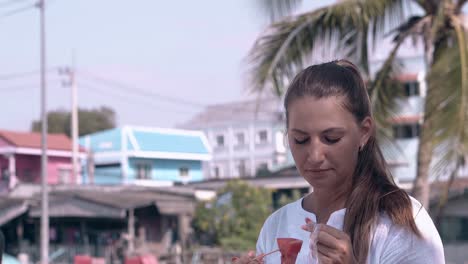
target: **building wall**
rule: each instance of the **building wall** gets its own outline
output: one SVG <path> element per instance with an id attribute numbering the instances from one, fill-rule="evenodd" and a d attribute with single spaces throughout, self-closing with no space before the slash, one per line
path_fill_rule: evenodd
<path id="1" fill-rule="evenodd" d="M 39 183 L 41 178 L 41 156 L 33 155 L 15 155 L 16 170 L 16 174 L 18 181 L 22 182 L 35 183 Z M 55 182 L 51 180 L 55 178 L 55 176 L 48 166 L 48 183 Z"/>
<path id="2" fill-rule="evenodd" d="M 41 156 L 35 155 L 23 155 L 19 154 L 15 156 L 15 164 L 17 180 L 21 182 L 30 183 L 40 183 L 41 175 Z M 64 157 L 53 157 L 49 156 L 48 159 L 47 171 L 48 175 L 48 183 L 51 184 L 68 183 L 72 183 L 77 182 L 72 178 L 71 171 L 71 159 Z M 1 155 L 0 160 L 0 170 L 8 169 L 9 164 L 7 158 Z"/>
<path id="3" fill-rule="evenodd" d="M 73 184 L 77 183 L 77 179 L 72 175 L 72 169 L 71 158 L 65 157 L 48 157 L 48 182 L 51 184 Z M 40 156 L 39 159 L 40 162 Z"/>
<path id="4" fill-rule="evenodd" d="M 106 166 L 99 165 L 95 166 L 94 171 L 94 184 L 109 185 L 114 185 L 123 183 L 122 172 L 120 166 L 120 164 L 117 164 L 113 163 L 115 164 L 104 165 Z"/>
<path id="5" fill-rule="evenodd" d="M 101 132 L 94 134 L 91 136 L 85 136 L 80 138 L 80 145 L 93 150 L 96 153 L 100 152 L 119 151 L 121 150 L 121 129 L 117 128 L 110 130 Z"/>
<path id="6" fill-rule="evenodd" d="M 140 179 L 145 180 L 138 176 L 138 169 L 143 169 L 145 165 L 150 170 L 147 176 L 149 180 L 167 181 L 184 182 L 195 181 L 199 181 L 203 179 L 202 168 L 201 161 L 183 160 L 150 159 L 136 158 L 130 158 L 128 163 L 129 167 L 128 180 L 129 182 Z M 188 168 L 188 176 L 180 176 L 180 168 Z"/>
<path id="7" fill-rule="evenodd" d="M 281 121 L 275 122 L 265 122 L 254 121 L 248 122 L 227 124 L 223 126 L 209 127 L 204 129 L 213 151 L 213 160 L 204 163 L 204 172 L 207 178 L 226 178 L 249 177 L 255 176 L 260 166 L 266 166 L 271 169 L 287 161 L 286 158 L 287 154 L 284 145 L 284 125 Z M 261 143 L 260 136 L 261 131 L 266 131 L 267 141 Z M 244 134 L 244 144 L 239 144 L 239 138 L 238 134 Z M 218 140 L 218 136 L 223 136 L 224 142 L 224 146 L 220 146 Z M 240 175 L 242 165 L 245 171 L 244 175 Z"/>

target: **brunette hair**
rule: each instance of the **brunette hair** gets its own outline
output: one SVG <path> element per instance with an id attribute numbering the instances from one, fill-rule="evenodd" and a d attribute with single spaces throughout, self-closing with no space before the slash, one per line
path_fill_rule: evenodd
<path id="1" fill-rule="evenodd" d="M 346 212 L 344 220 L 344 231 L 350 236 L 355 257 L 359 263 L 366 263 L 373 229 L 381 213 L 386 213 L 394 223 L 408 229 L 419 237 L 422 237 L 414 221 L 410 196 L 396 185 L 381 152 L 377 142 L 375 129 L 372 129 L 370 137 L 359 153 L 356 167 L 353 174 L 351 191 L 346 202 Z M 372 118 L 370 102 L 365 84 L 357 67 L 347 60 L 338 60 L 331 62 L 310 66 L 299 73 L 290 85 L 286 93 L 284 103 L 286 114 L 286 126 L 289 120 L 288 106 L 296 99 L 306 96 L 312 96 L 319 99 L 335 96 L 344 98 L 343 105 L 355 118 L 358 125 L 367 117 Z"/>

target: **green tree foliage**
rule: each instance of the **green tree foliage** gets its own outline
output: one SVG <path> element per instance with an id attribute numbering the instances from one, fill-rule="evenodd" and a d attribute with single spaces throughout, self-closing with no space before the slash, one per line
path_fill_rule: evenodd
<path id="1" fill-rule="evenodd" d="M 288 204 L 292 202 L 296 201 L 302 197 L 303 195 L 300 190 L 296 189 L 292 191 L 291 194 L 282 193 L 279 197 L 279 198 L 277 202 L 278 208 L 279 208 Z"/>
<path id="2" fill-rule="evenodd" d="M 116 115 L 114 110 L 105 106 L 103 106 L 97 109 L 78 109 L 79 135 L 80 136 L 104 130 L 114 128 L 115 126 Z M 71 116 L 69 111 L 62 110 L 49 111 L 47 115 L 48 123 L 48 133 L 63 133 L 70 137 L 71 133 Z M 32 121 L 31 130 L 35 132 L 40 132 L 42 127 L 40 120 Z"/>
<path id="3" fill-rule="evenodd" d="M 193 224 L 197 236 L 202 244 L 215 245 L 220 246 L 228 250 L 248 250 L 255 249 L 255 244 L 260 230 L 265 220 L 271 212 L 271 192 L 266 189 L 252 186 L 242 181 L 231 181 L 221 190 L 217 194 L 217 198 L 212 201 L 200 203 L 197 207 Z"/>

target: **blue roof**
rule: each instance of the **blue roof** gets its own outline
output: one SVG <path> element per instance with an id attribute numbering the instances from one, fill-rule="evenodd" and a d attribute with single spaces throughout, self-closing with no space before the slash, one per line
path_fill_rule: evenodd
<path id="1" fill-rule="evenodd" d="M 139 146 L 141 151 L 155 151 L 170 152 L 185 153 L 187 152 L 192 153 L 207 154 L 210 152 L 204 144 L 200 135 L 194 135 L 172 134 L 156 132 L 140 131 L 134 129 L 133 134 Z"/>
<path id="2" fill-rule="evenodd" d="M 206 138 L 202 131 L 179 130 L 175 129 L 151 128 L 126 126 L 122 128 L 117 128 L 87 135 L 80 138 L 80 144 L 96 153 L 101 152 L 118 152 L 123 151 L 122 141 L 126 141 L 126 150 L 135 153 L 162 153 L 193 154 L 210 155 L 210 150 Z M 124 133 L 126 136 L 125 140 L 121 140 Z"/>

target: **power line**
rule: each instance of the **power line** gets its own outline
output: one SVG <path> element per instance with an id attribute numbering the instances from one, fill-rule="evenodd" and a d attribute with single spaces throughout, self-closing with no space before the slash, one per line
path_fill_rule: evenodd
<path id="1" fill-rule="evenodd" d="M 0 8 L 3 8 L 11 6 L 22 2 L 28 1 L 30 0 L 8 0 L 0 2 Z"/>
<path id="2" fill-rule="evenodd" d="M 82 81 L 80 81 L 78 85 L 78 87 L 87 89 L 93 92 L 96 92 L 102 95 L 107 96 L 112 96 L 116 98 L 118 98 L 127 103 L 132 105 L 136 105 L 133 103 L 129 102 L 129 99 L 138 99 L 134 97 L 129 97 L 125 95 L 114 93 L 110 93 L 106 89 L 102 89 L 94 84 L 91 85 L 82 83 Z M 142 103 L 146 104 L 155 110 L 162 111 L 166 113 L 174 113 L 181 114 L 185 115 L 190 114 L 192 115 L 196 113 L 195 111 L 187 111 L 173 110 L 163 109 L 157 105 L 153 102 L 151 102 L 144 100 L 138 100 L 138 103 Z M 147 97 L 145 97 L 145 99 L 150 99 Z"/>
<path id="3" fill-rule="evenodd" d="M 169 102 L 175 103 L 179 106 L 190 106 L 198 108 L 205 108 L 209 106 L 195 102 L 185 100 L 160 94 L 155 92 L 128 86 L 117 81 L 111 80 L 96 76 L 92 73 L 85 71 L 80 71 L 77 73 L 81 73 L 80 77 L 81 76 L 90 81 L 100 83 L 110 87 L 117 88 L 123 91 L 128 92 L 135 95 L 139 95 L 145 97 L 152 97 L 158 100 L 165 100 Z M 254 113 L 254 110 L 243 109 L 239 109 L 238 112 L 249 113 Z M 271 114 L 273 111 L 264 110 L 260 110 L 256 113 L 258 114 L 262 113 Z"/>
<path id="4" fill-rule="evenodd" d="M 0 19 L 3 19 L 11 16 L 22 12 L 27 11 L 36 7 L 36 6 L 34 3 L 33 5 L 29 5 L 24 7 L 15 9 L 8 12 L 6 12 L 0 15 Z"/>
<path id="5" fill-rule="evenodd" d="M 0 92 L 15 92 L 20 90 L 33 89 L 39 89 L 40 85 L 39 83 L 29 83 L 31 84 L 26 83 L 28 84 L 23 84 L 15 86 L 8 86 L 0 85 Z M 54 83 L 58 82 L 57 83 L 61 80 L 57 79 L 48 79 L 48 82 L 56 84 Z M 53 85 L 52 87 L 54 87 Z"/>
<path id="6" fill-rule="evenodd" d="M 84 74 L 85 78 L 87 78 L 106 85 L 124 90 L 147 97 L 149 96 L 154 97 L 165 100 L 182 105 L 186 106 L 190 106 L 200 108 L 206 107 L 206 105 L 195 102 L 185 100 L 177 98 L 164 95 L 143 89 L 138 88 L 129 86 L 113 80 L 109 80 L 95 75 L 88 72 L 79 71 Z"/>
<path id="7" fill-rule="evenodd" d="M 16 79 L 37 75 L 41 72 L 37 70 L 33 70 L 35 71 L 30 71 L 20 72 L 5 74 L 0 74 L 0 81 L 5 81 L 9 80 Z M 55 68 L 50 68 L 45 71 L 47 72 L 51 72 L 57 70 L 57 68 L 53 67 Z"/>
<path id="8" fill-rule="evenodd" d="M 17 86 L 5 87 L 1 87 L 0 85 L 0 92 L 15 92 L 23 90 L 30 89 L 34 87 L 33 85 L 23 85 L 21 86 Z M 34 85 L 38 86 L 38 84 L 36 84 Z M 39 87 L 35 87 L 37 88 Z"/>

